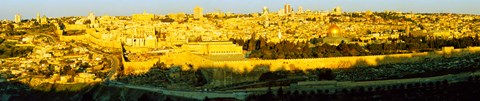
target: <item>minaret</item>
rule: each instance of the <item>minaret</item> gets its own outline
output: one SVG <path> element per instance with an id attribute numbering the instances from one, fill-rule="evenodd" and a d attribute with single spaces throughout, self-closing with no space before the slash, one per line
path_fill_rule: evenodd
<path id="1" fill-rule="evenodd" d="M 411 19 L 413 20 L 414 16 L 413 11 L 411 11 L 410 14 Z"/>
<path id="2" fill-rule="evenodd" d="M 39 23 L 40 23 L 40 18 L 41 20 L 40 13 L 37 13 L 36 18 L 36 22 Z"/>

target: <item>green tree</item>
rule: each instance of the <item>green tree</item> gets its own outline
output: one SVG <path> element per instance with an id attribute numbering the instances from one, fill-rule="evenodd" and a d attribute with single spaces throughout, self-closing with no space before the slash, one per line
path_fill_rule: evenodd
<path id="1" fill-rule="evenodd" d="M 14 31 L 14 27 L 13 24 L 9 23 L 6 25 L 6 31 L 9 32 L 10 32 Z"/>
<path id="2" fill-rule="evenodd" d="M 58 30 L 64 30 L 65 29 L 65 25 L 63 23 L 59 22 L 58 24 L 60 29 Z"/>
<path id="3" fill-rule="evenodd" d="M 350 51 L 350 47 L 349 49 L 348 44 L 343 41 L 337 46 L 337 50 L 341 51 L 341 54 L 344 56 L 351 56 Z"/>
<path id="4" fill-rule="evenodd" d="M 250 41 L 249 39 L 248 51 L 251 51 L 255 50 L 256 41 L 255 38 L 255 34 L 254 32 L 251 36 Z"/>

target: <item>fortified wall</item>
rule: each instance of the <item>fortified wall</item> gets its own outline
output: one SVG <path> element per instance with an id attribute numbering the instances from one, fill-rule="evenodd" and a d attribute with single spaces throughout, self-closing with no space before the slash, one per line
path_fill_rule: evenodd
<path id="1" fill-rule="evenodd" d="M 201 69 L 206 72 L 205 75 L 209 80 L 211 85 L 226 85 L 236 83 L 254 81 L 258 80 L 261 74 L 270 71 L 283 70 L 303 70 L 321 68 L 349 68 L 359 66 L 372 66 L 388 64 L 427 61 L 447 57 L 458 57 L 480 52 L 480 47 L 472 47 L 461 49 L 453 49 L 453 47 L 445 47 L 440 51 L 416 53 L 402 54 L 379 55 L 367 56 L 336 57 L 326 58 L 289 59 L 264 60 L 254 59 L 250 59 L 238 61 L 219 61 L 206 59 L 200 55 L 197 55 L 189 53 L 174 54 L 166 55 L 159 60 L 169 66 L 174 65 L 181 66 L 185 69 Z M 250 75 L 242 75 L 247 73 Z"/>
<path id="2" fill-rule="evenodd" d="M 121 55 L 122 60 L 121 61 L 122 65 L 123 63 L 123 73 L 128 75 L 129 74 L 140 74 L 148 72 L 155 64 L 159 62 L 159 59 L 157 58 L 153 59 L 149 59 L 146 61 L 126 61 L 124 55 Z"/>
<path id="3" fill-rule="evenodd" d="M 232 61 L 215 61 L 208 66 L 215 67 L 232 67 L 238 71 L 242 72 L 242 70 L 246 70 L 250 71 L 256 66 L 266 66 L 270 67 L 270 71 L 274 71 L 283 69 L 288 70 L 304 70 L 320 68 L 348 68 L 356 66 L 374 66 L 378 65 L 395 63 L 406 62 L 412 62 L 419 61 L 423 60 L 427 58 L 438 58 L 444 55 L 437 55 L 430 53 L 424 52 L 426 53 L 399 54 L 386 55 L 364 56 L 342 57 L 318 58 L 294 59 L 287 59 L 265 60 L 254 60 Z"/>
<path id="4" fill-rule="evenodd" d="M 160 60 L 156 59 L 151 59 L 147 61 L 137 61 L 129 62 L 125 61 L 122 54 L 122 62 L 124 69 L 124 74 L 138 74 L 145 73 L 149 71 L 151 67 L 153 67 L 155 63 L 156 63 Z"/>
<path id="5" fill-rule="evenodd" d="M 319 68 L 348 68 L 356 66 L 374 66 L 386 64 L 423 61 L 430 59 L 435 59 L 445 57 L 454 57 L 463 56 L 467 55 L 471 53 L 476 53 L 480 52 L 480 47 L 472 47 L 461 49 L 453 49 L 453 47 L 446 47 L 440 51 L 416 53 L 400 54 L 380 55 L 364 56 L 334 57 L 324 58 L 316 58 L 294 59 L 281 59 L 269 60 L 253 59 L 234 61 L 221 61 L 209 60 L 205 58 L 198 55 L 188 53 L 176 54 L 171 54 L 161 58 L 162 61 L 168 65 L 191 66 L 193 69 L 204 68 L 224 68 L 226 67 L 234 69 L 239 72 L 245 72 L 244 70 L 250 71 L 257 66 L 266 66 L 270 67 L 270 71 L 281 70 L 279 69 L 292 70 L 303 70 Z"/>

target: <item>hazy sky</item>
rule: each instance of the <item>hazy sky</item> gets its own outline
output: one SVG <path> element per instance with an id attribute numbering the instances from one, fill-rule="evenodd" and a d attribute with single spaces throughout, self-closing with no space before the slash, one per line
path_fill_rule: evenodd
<path id="1" fill-rule="evenodd" d="M 330 10 L 335 7 L 338 6 L 342 7 L 344 11 L 350 12 L 355 11 L 363 11 L 367 10 L 378 11 L 391 10 L 407 12 L 411 11 L 416 12 L 446 12 L 457 13 L 480 14 L 480 0 L 0 0 L 0 19 L 13 19 L 15 14 L 18 13 L 22 15 L 22 19 L 27 19 L 34 18 L 37 12 L 49 17 L 72 16 L 86 16 L 89 12 L 93 12 L 98 16 L 107 14 L 110 15 L 130 15 L 136 13 L 141 13 L 144 11 L 155 14 L 162 14 L 182 12 L 188 13 L 192 13 L 195 6 L 200 6 L 204 8 L 204 13 L 215 11 L 215 9 L 219 9 L 223 11 L 229 11 L 233 13 L 244 13 L 261 12 L 263 6 L 267 6 L 272 11 L 278 11 L 286 3 L 290 3 L 295 10 L 300 6 L 303 6 L 304 10 L 308 9 L 315 10 Z"/>

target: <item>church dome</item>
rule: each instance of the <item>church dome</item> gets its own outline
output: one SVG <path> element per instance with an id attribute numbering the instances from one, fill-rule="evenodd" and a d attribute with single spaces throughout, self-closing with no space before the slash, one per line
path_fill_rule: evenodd
<path id="1" fill-rule="evenodd" d="M 327 32 L 328 30 L 327 35 L 328 36 L 336 36 L 340 33 L 340 29 L 337 25 L 333 24 L 328 28 Z"/>

